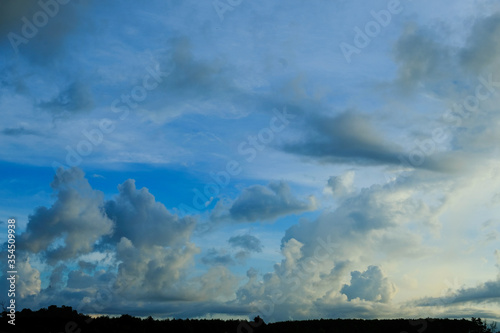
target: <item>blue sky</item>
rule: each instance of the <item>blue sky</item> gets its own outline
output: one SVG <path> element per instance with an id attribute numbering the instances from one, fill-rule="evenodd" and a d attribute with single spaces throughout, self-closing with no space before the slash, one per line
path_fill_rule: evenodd
<path id="1" fill-rule="evenodd" d="M 0 233 L 6 240 L 8 218 L 17 219 L 18 305 L 35 309 L 53 304 L 72 306 L 85 313 L 170 317 L 252 318 L 257 314 L 267 321 L 321 318 L 479 317 L 500 319 L 500 219 L 500 167 L 498 150 L 500 81 L 500 5 L 494 1 L 289 1 L 285 3 L 243 0 L 116 2 L 45 0 L 39 2 L 23 0 L 0 3 L 0 114 L 0 219 L 5 227 Z"/>

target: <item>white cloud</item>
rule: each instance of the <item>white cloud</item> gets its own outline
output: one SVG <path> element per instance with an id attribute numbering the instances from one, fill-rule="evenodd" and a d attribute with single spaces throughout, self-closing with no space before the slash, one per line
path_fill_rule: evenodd
<path id="1" fill-rule="evenodd" d="M 384 276 L 380 268 L 376 266 L 369 266 L 365 272 L 355 271 L 351 272 L 351 280 L 349 285 L 345 284 L 340 291 L 347 296 L 349 300 L 356 298 L 364 300 L 387 303 L 396 292 L 396 288 L 393 283 L 389 282 L 388 278 Z"/>
<path id="2" fill-rule="evenodd" d="M 21 298 L 27 298 L 30 296 L 35 296 L 39 294 L 41 290 L 41 279 L 40 272 L 36 268 L 32 267 L 29 257 L 25 256 L 20 256 L 17 260 L 17 277 L 16 281 L 17 295 Z"/>

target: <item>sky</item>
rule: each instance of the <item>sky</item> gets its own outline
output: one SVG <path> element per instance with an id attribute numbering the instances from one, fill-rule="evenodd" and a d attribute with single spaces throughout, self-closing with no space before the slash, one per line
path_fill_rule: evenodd
<path id="1" fill-rule="evenodd" d="M 500 320 L 500 128 L 500 4 L 493 0 L 457 1 L 361 0 L 291 0 L 284 2 L 254 0 L 176 1 L 9 0 L 0 2 L 0 236 L 3 240 L 0 288 L 7 291 L 7 219 L 16 218 L 16 303 L 19 309 L 66 305 L 88 314 L 124 314 L 170 318 L 263 318 L 266 322 L 326 318 L 483 318 Z"/>

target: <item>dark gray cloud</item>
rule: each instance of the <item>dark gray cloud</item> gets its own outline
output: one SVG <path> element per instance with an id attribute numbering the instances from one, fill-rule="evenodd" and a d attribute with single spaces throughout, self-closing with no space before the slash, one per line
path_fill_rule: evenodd
<path id="1" fill-rule="evenodd" d="M 261 242 L 257 237 L 250 235 L 237 235 L 239 236 L 234 236 L 232 237 L 228 240 L 229 244 L 233 247 L 239 247 L 245 250 L 253 252 L 262 252 L 262 246 Z"/>
<path id="2" fill-rule="evenodd" d="M 162 203 L 156 201 L 154 197 L 147 188 L 137 189 L 134 180 L 129 179 L 122 184 L 118 186 L 119 195 L 115 198 L 106 202 L 105 209 L 107 216 L 115 221 L 115 225 L 114 232 L 110 240 L 114 244 L 119 243 L 123 237 L 129 239 L 134 245 L 139 247 L 156 245 L 161 246 L 172 246 L 185 243 L 190 236 L 197 221 L 192 217 L 186 217 L 180 218 L 176 215 L 170 213 Z"/>
<path id="3" fill-rule="evenodd" d="M 460 59 L 463 66 L 474 71 L 479 72 L 484 69 L 493 64 L 498 64 L 500 51 L 500 13 L 496 13 L 488 17 L 478 19 L 471 32 L 468 38 L 467 44 L 465 48 L 461 50 Z"/>
<path id="4" fill-rule="evenodd" d="M 68 276 L 67 287 L 69 288 L 80 289 L 84 289 L 88 288 L 92 286 L 94 281 L 93 282 L 92 276 L 82 271 L 76 270 L 74 270 L 69 272 Z"/>
<path id="5" fill-rule="evenodd" d="M 267 187 L 259 185 L 252 186 L 244 189 L 238 198 L 232 204 L 229 210 L 229 218 L 239 221 L 251 222 L 275 219 L 282 216 L 299 213 L 311 210 L 315 208 L 314 199 L 309 202 L 300 200 L 294 197 L 288 184 L 282 181 L 275 183 L 270 183 Z"/>
<path id="6" fill-rule="evenodd" d="M 401 164 L 398 156 L 402 150 L 397 144 L 385 140 L 381 131 L 377 131 L 371 123 L 368 116 L 363 116 L 353 111 L 346 111 L 334 117 L 322 116 L 311 117 L 308 123 L 304 129 L 305 134 L 298 142 L 288 143 L 282 147 L 287 152 L 311 157 L 323 162 L 336 163 L 363 164 Z"/>
<path id="7" fill-rule="evenodd" d="M 94 270 L 98 266 L 96 265 L 98 264 L 89 262 L 81 260 L 78 263 L 79 268 L 84 271 L 90 272 Z"/>
<path id="8" fill-rule="evenodd" d="M 36 135 L 36 136 L 40 135 L 40 133 L 34 130 L 26 129 L 24 127 L 20 126 L 19 127 L 11 128 L 7 128 L 3 129 L 1 133 L 8 136 L 13 136 L 32 135 Z"/>
<path id="9" fill-rule="evenodd" d="M 431 297 L 422 299 L 415 302 L 418 306 L 438 306 L 465 303 L 476 303 L 491 302 L 500 303 L 500 279 L 495 281 L 489 281 L 478 285 L 478 286 L 470 288 L 463 288 L 453 292 L 451 295 L 442 297 Z"/>
<path id="10" fill-rule="evenodd" d="M 66 260 L 92 251 L 96 243 L 102 236 L 112 233 L 113 223 L 106 215 L 103 208 L 104 199 L 103 193 L 92 189 L 80 169 L 73 168 L 65 171 L 61 170 L 54 178 L 51 186 L 57 194 L 57 200 L 50 208 L 42 207 L 37 208 L 33 214 L 29 216 L 29 221 L 25 232 L 20 235 L 20 249 L 35 253 L 44 253 L 51 264 L 59 260 Z"/>
<path id="11" fill-rule="evenodd" d="M 21 35 L 21 28 L 23 24 L 22 18 L 23 16 L 31 18 L 36 11 L 40 9 L 37 5 L 38 0 L 25 0 L 11 1 L 0 1 L 0 34 L 3 36 L 7 36 L 8 33 L 12 32 L 17 33 Z M 5 40 L 3 37 L 2 39 L 4 42 Z"/>
<path id="12" fill-rule="evenodd" d="M 17 56 L 22 55 L 34 63 L 45 66 L 54 64 L 54 60 L 62 55 L 65 50 L 65 41 L 80 25 L 83 21 L 82 19 L 86 6 L 90 5 L 93 1 L 71 1 L 62 5 L 55 1 L 56 6 L 46 6 L 42 7 L 40 3 L 44 4 L 49 1 L 23 0 L 17 1 L 4 1 L 0 2 L 0 33 L 5 36 L 2 40 L 11 52 Z M 38 23 L 35 26 L 34 22 L 36 19 Z"/>
<path id="13" fill-rule="evenodd" d="M 363 300 L 374 301 L 386 303 L 392 298 L 396 291 L 395 287 L 383 274 L 380 268 L 376 266 L 369 266 L 367 270 L 363 272 L 355 271 L 351 272 L 351 278 L 350 285 L 344 285 L 340 291 L 347 296 L 350 301 L 355 298 L 359 298 Z"/>
<path id="14" fill-rule="evenodd" d="M 299 139 L 291 140 L 281 146 L 282 150 L 289 153 L 308 157 L 322 163 L 341 164 L 365 166 L 370 165 L 381 165 L 405 167 L 441 172 L 455 172 L 467 158 L 458 153 L 447 153 L 435 151 L 431 154 L 426 154 L 415 146 L 410 150 L 401 146 L 393 140 L 389 140 L 389 135 L 386 129 L 378 129 L 375 125 L 374 115 L 362 114 L 354 110 L 348 110 L 335 116 L 315 115 L 306 116 L 306 120 L 299 133 L 303 133 Z M 416 151 L 418 156 L 412 156 Z"/>
<path id="15" fill-rule="evenodd" d="M 49 288 L 58 289 L 62 288 L 64 285 L 64 279 L 63 281 L 64 272 L 67 268 L 67 266 L 63 264 L 60 264 L 53 270 L 50 277 Z"/>

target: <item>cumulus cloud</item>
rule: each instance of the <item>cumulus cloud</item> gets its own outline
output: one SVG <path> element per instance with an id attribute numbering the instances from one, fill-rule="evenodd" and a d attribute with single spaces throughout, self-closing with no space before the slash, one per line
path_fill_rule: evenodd
<path id="1" fill-rule="evenodd" d="M 380 268 L 376 266 L 369 266 L 365 272 L 355 271 L 351 272 L 351 278 L 350 285 L 345 284 L 340 291 L 347 296 L 350 301 L 355 298 L 359 298 L 363 300 L 374 301 L 386 303 L 393 297 L 396 291 L 396 287 L 384 276 Z"/>
<path id="2" fill-rule="evenodd" d="M 180 218 L 176 215 L 170 213 L 162 203 L 156 201 L 154 197 L 147 188 L 137 189 L 134 180 L 129 179 L 122 184 L 118 186 L 119 195 L 115 198 L 106 202 L 105 209 L 107 216 L 115 222 L 115 229 L 110 241 L 117 243 L 121 242 L 123 237 L 130 241 L 136 246 L 142 247 L 147 245 L 172 246 L 185 243 L 190 236 L 196 224 L 196 220 L 192 217 L 186 217 Z"/>
<path id="3" fill-rule="evenodd" d="M 29 256 L 22 256 L 17 258 L 17 276 L 19 277 L 16 281 L 16 295 L 21 298 L 25 298 L 29 296 L 35 296 L 40 293 L 41 289 L 41 283 L 40 272 L 35 268 L 31 265 Z"/>
<path id="4" fill-rule="evenodd" d="M 316 205 L 313 197 L 309 198 L 309 202 L 301 200 L 293 196 L 291 189 L 287 183 L 281 181 L 271 183 L 267 186 L 255 185 L 244 189 L 237 199 L 234 201 L 229 209 L 229 214 L 224 217 L 240 222 L 250 222 L 272 220 L 282 216 L 299 213 L 315 209 Z"/>
<path id="5" fill-rule="evenodd" d="M 349 272 L 350 263 L 346 261 L 332 261 L 325 256 L 306 256 L 302 250 L 305 245 L 292 238 L 284 243 L 281 252 L 284 260 L 275 264 L 272 272 L 264 274 L 262 281 L 258 280 L 256 272 L 252 269 L 247 272 L 248 281 L 237 290 L 237 304 L 248 304 L 253 313 L 258 313 L 265 321 L 271 321 L 289 319 L 299 320 L 325 314 L 341 313 L 343 308 L 356 307 L 349 303 L 340 293 L 341 283 Z"/>
<path id="6" fill-rule="evenodd" d="M 29 216 L 29 221 L 25 232 L 20 235 L 20 249 L 35 253 L 43 253 L 47 259 L 51 263 L 76 257 L 93 251 L 97 241 L 103 236 L 111 234 L 113 229 L 113 222 L 106 214 L 103 206 L 104 200 L 102 192 L 93 190 L 80 169 L 74 168 L 65 171 L 61 171 L 55 176 L 51 186 L 57 195 L 57 200 L 50 208 L 42 207 L 37 208 L 33 214 Z"/>
<path id="7" fill-rule="evenodd" d="M 157 202 L 152 194 L 146 188 L 136 189 L 134 180 L 128 180 L 118 187 L 120 194 L 106 203 L 106 211 L 116 224 L 114 234 L 105 241 L 109 244 L 116 244 L 116 259 L 119 263 L 114 288 L 118 296 L 141 300 L 170 301 L 188 300 L 193 301 L 198 300 L 211 291 L 205 290 L 203 279 L 204 275 L 188 279 L 188 275 L 195 262 L 194 257 L 202 251 L 189 240 L 197 221 L 192 217 L 179 217 L 170 213 L 163 204 Z M 201 260 L 208 264 L 222 264 L 223 259 L 229 259 L 220 255 L 215 251 L 208 251 L 207 255 Z M 220 280 L 212 281 L 212 285 L 226 282 L 230 277 L 228 272 L 216 269 L 209 274 L 222 273 Z"/>
<path id="8" fill-rule="evenodd" d="M 340 202 L 338 207 L 332 211 L 326 211 L 314 221 L 302 221 L 286 230 L 282 243 L 292 238 L 299 240 L 305 244 L 306 255 L 312 256 L 320 238 L 325 242 L 329 238 L 331 243 L 338 245 L 334 256 L 340 259 L 344 256 L 352 256 L 372 241 L 381 242 L 384 248 L 388 245 L 387 238 L 384 246 L 383 235 L 391 235 L 393 231 L 398 229 L 406 223 L 425 223 L 425 221 L 432 220 L 432 216 L 438 212 L 431 208 L 424 202 L 416 199 L 412 196 L 419 191 L 415 189 L 410 189 L 403 185 L 386 184 L 388 185 L 374 185 L 361 189 L 358 193 Z M 390 237 L 393 243 L 400 237 Z M 357 241 L 361 237 L 365 240 L 362 242 Z"/>
<path id="9" fill-rule="evenodd" d="M 192 217 L 180 218 L 172 214 L 145 188 L 137 189 L 133 180 L 128 180 L 119 186 L 120 194 L 105 202 L 102 193 L 92 189 L 79 168 L 64 171 L 60 170 L 51 185 L 57 193 L 57 199 L 52 208 L 38 208 L 30 219 L 26 231 L 19 236 L 24 245 L 20 252 L 17 269 L 23 277 L 18 284 L 20 296 L 27 306 L 36 307 L 58 304 L 72 305 L 80 311 L 93 313 L 98 312 L 121 311 L 144 301 L 154 305 L 155 302 L 169 302 L 169 308 L 176 313 L 187 313 L 203 315 L 217 306 L 224 308 L 224 303 L 233 298 L 240 279 L 220 264 L 224 257 L 211 249 L 202 261 L 214 266 L 201 274 L 192 275 L 195 256 L 202 251 L 189 240 L 196 222 Z M 51 265 L 59 263 L 52 271 L 47 288 L 42 289 L 41 272 L 30 263 L 30 257 L 46 257 Z M 251 247 L 256 250 L 260 243 L 252 239 L 241 238 L 239 245 Z M 179 307 L 183 302 L 189 302 L 190 308 Z M 241 260 L 237 253 L 234 258 Z M 198 306 L 205 310 L 195 310 Z"/>
<path id="10" fill-rule="evenodd" d="M 336 198 L 340 198 L 350 194 L 354 191 L 353 185 L 355 174 L 354 170 L 350 170 L 339 176 L 333 176 L 328 179 L 327 186 L 327 190 Z"/>

